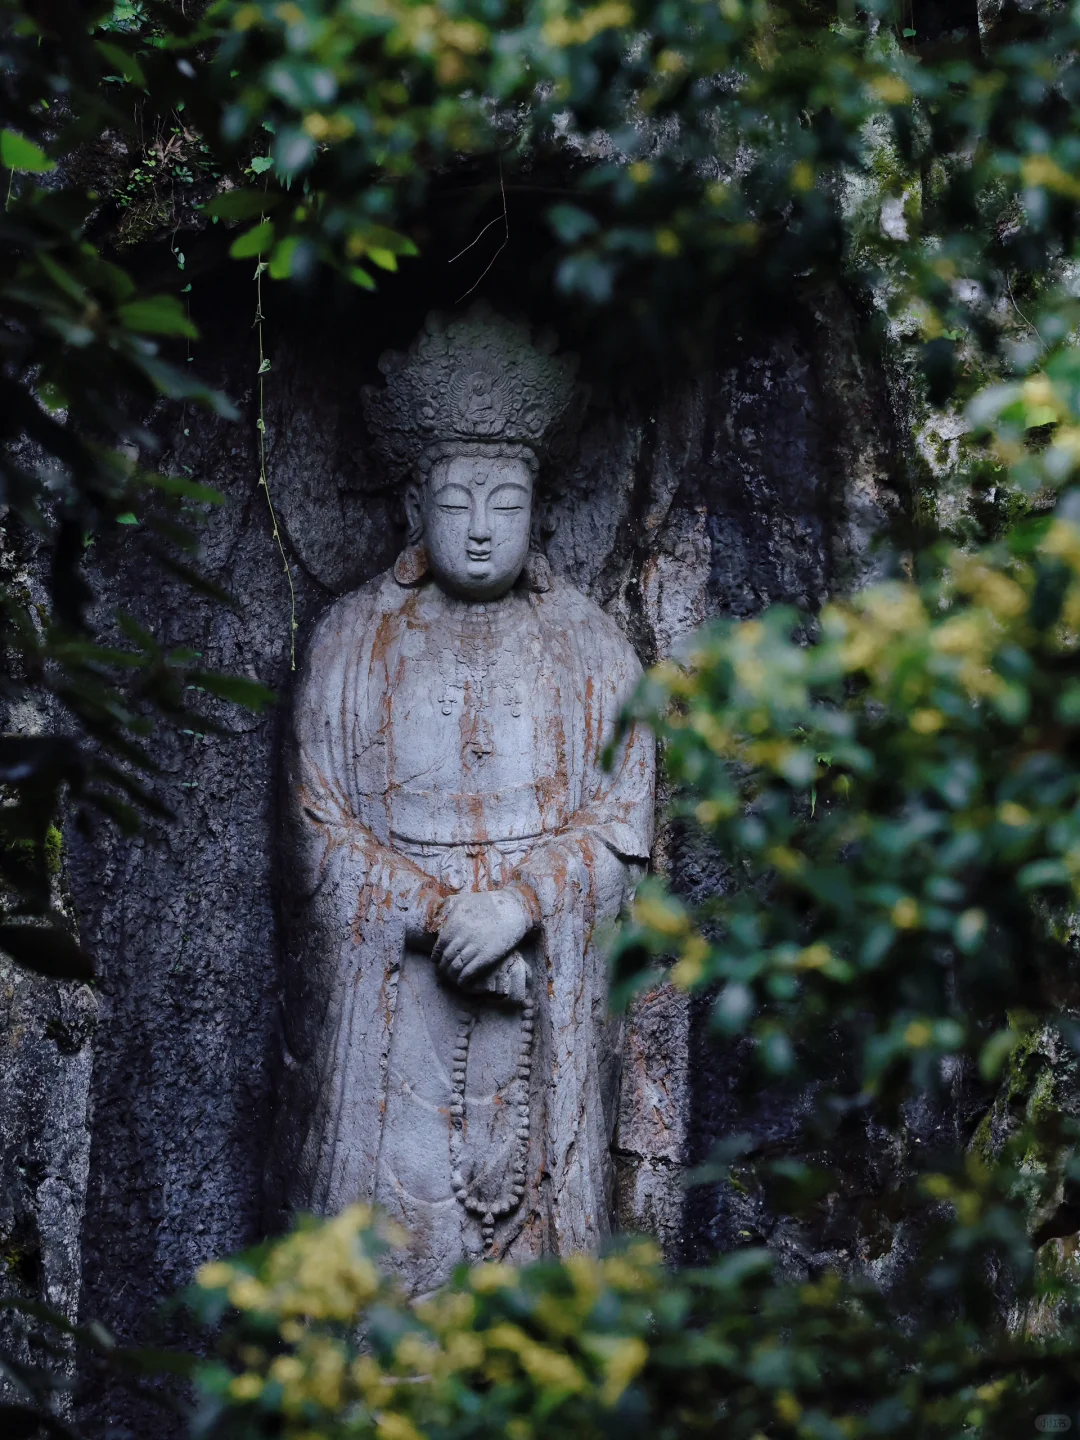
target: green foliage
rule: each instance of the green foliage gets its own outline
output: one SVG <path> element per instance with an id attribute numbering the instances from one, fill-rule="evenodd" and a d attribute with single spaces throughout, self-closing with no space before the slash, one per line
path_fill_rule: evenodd
<path id="1" fill-rule="evenodd" d="M 1022 522 L 995 548 L 942 554 L 940 570 L 921 584 L 894 580 L 824 608 L 814 641 L 805 643 L 793 612 L 774 609 L 760 621 L 719 626 L 701 636 L 685 671 L 670 663 L 652 671 L 642 713 L 656 721 L 657 697 L 676 702 L 660 723 L 670 774 L 690 797 L 680 809 L 735 866 L 741 884 L 697 916 L 654 884 L 637 901 L 638 932 L 623 940 L 628 961 L 637 948 L 679 955 L 674 977 L 689 986 L 721 984 L 714 1017 L 723 1034 L 753 1034 L 766 1069 L 783 1074 L 795 1064 L 795 1047 L 825 1026 L 838 1035 L 852 1064 L 851 1092 L 897 1103 L 913 1089 L 933 1088 L 944 1056 L 968 1055 L 993 1079 L 1016 1039 L 996 1026 L 1015 1010 L 1042 1020 L 1056 1014 L 1077 966 L 1062 910 L 1080 895 L 1080 784 L 1074 728 L 1080 718 L 1080 538 L 1072 491 L 1056 514 Z"/>
<path id="2" fill-rule="evenodd" d="M 554 1435 L 679 1437 L 722 1433 L 743 1440 L 767 1434 L 821 1437 L 1015 1435 L 1041 1411 L 1070 1404 L 1080 1366 L 1066 1341 L 1028 1343 L 994 1330 L 990 1311 L 939 1328 L 929 1354 L 925 1335 L 896 1323 L 895 1302 L 870 1284 L 828 1273 L 811 1280 L 785 1277 L 767 1251 L 746 1247 L 700 1271 L 666 1274 L 652 1245 L 635 1240 L 602 1259 L 582 1256 L 520 1268 L 488 1263 L 466 1271 L 433 1297 L 407 1305 L 386 1275 L 386 1251 L 394 1238 L 360 1205 L 328 1223 L 303 1226 L 288 1238 L 232 1261 L 205 1266 L 186 1298 L 196 1313 L 218 1333 L 217 1356 L 195 1366 L 201 1400 L 194 1431 L 204 1437 L 411 1440 L 468 1440 L 502 1434 L 517 1440 Z M 963 1177 L 926 1176 L 926 1193 L 940 1211 L 954 1205 L 966 1214 L 966 1248 L 944 1248 L 923 1277 L 948 1296 L 956 1268 L 1010 1244 L 1019 1252 L 1025 1241 L 1008 1201 L 986 1168 L 971 1164 Z M 950 1229 L 939 1221 L 928 1233 L 934 1251 Z M 789 1166 L 789 1194 L 796 1197 L 803 1180 Z"/>
<path id="3" fill-rule="evenodd" d="M 156 720 L 184 717 L 190 658 L 163 653 L 152 637 L 128 625 L 120 645 L 100 643 L 90 616 L 94 598 L 80 570 L 86 539 L 136 518 L 158 540 L 162 562 L 179 568 L 195 542 L 179 522 L 183 500 L 207 500 L 207 488 L 160 476 L 132 461 L 133 446 L 148 454 L 155 446 L 140 417 L 161 394 L 208 404 L 231 416 L 232 406 L 162 355 L 156 337 L 194 337 L 195 331 L 178 296 L 141 294 L 131 276 L 87 239 L 87 222 L 98 197 L 73 179 L 81 146 L 107 128 L 131 124 L 123 87 L 146 80 L 134 62 L 117 81 L 118 45 L 90 43 L 107 8 L 60 4 L 41 22 L 32 7 L 6 5 L 0 15 L 0 64 L 8 125 L 0 138 L 0 164 L 7 168 L 5 204 L 0 219 L 0 494 L 10 531 L 19 522 L 26 537 L 36 536 L 41 572 L 50 578 L 48 605 L 30 609 L 12 556 L 0 587 L 0 627 L 5 654 L 4 703 L 18 705 L 31 696 L 67 716 L 62 735 L 0 737 L 0 892 L 11 915 L 46 916 L 52 908 L 47 839 L 65 793 L 78 806 L 99 808 L 129 830 L 145 807 L 160 809 L 146 788 Z M 18 962 L 62 974 L 57 927 L 5 930 L 4 951 Z M 67 951 L 71 975 L 86 974 L 87 958 L 71 943 Z"/>

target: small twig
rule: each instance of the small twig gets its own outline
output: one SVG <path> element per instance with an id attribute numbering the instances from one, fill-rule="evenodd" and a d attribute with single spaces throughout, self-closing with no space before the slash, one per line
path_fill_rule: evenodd
<path id="1" fill-rule="evenodd" d="M 507 203 L 503 172 L 500 155 L 499 160 L 499 178 L 503 207 L 502 219 L 504 224 L 504 237 L 500 245 L 484 270 L 472 286 L 461 295 L 455 303 L 459 304 L 478 287 L 489 272 L 502 252 L 507 246 L 509 239 L 509 229 Z M 501 217 L 496 217 L 496 221 L 490 222 L 493 224 Z M 491 227 L 486 225 L 485 230 Z M 465 250 L 459 253 L 465 254 Z M 479 234 L 476 239 L 480 238 Z"/>
<path id="2" fill-rule="evenodd" d="M 500 215 L 494 218 L 486 224 L 472 241 L 447 262 L 449 265 L 454 263 L 476 245 L 486 232 L 493 226 L 504 220 L 504 216 Z"/>
<path id="3" fill-rule="evenodd" d="M 1034 323 L 1021 311 L 1013 295 L 1010 276 L 1006 275 L 1006 285 L 1009 298 L 1013 308 L 1021 319 L 1033 332 L 1042 352 L 1046 351 L 1047 347 Z"/>
<path id="4" fill-rule="evenodd" d="M 257 426 L 259 441 L 259 487 L 264 490 L 272 524 L 272 531 L 282 559 L 290 595 L 290 669 L 295 672 L 296 666 L 295 639 L 297 627 L 295 587 L 268 484 L 266 456 L 264 400 L 264 385 L 265 373 L 269 367 L 265 359 L 263 338 L 262 275 L 266 265 L 260 253 L 257 258 L 256 275 L 257 303 L 255 321 L 258 337 L 258 417 Z M 266 220 L 263 213 L 260 223 Z"/>

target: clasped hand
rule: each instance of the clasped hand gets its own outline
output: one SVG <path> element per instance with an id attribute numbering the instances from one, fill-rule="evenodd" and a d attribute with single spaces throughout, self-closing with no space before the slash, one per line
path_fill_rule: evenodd
<path id="1" fill-rule="evenodd" d="M 476 980 L 500 961 L 519 943 L 531 926 L 527 905 L 519 893 L 511 889 L 482 892 L 463 892 L 450 897 L 442 904 L 437 919 L 438 937 L 432 953 L 440 974 L 446 981 L 465 986 Z"/>

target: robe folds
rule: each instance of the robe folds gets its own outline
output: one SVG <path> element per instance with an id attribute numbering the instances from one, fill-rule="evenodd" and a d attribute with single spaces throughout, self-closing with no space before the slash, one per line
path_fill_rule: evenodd
<path id="1" fill-rule="evenodd" d="M 288 949 L 284 1010 L 285 1075 L 271 1183 L 286 1212 L 334 1213 L 356 1200 L 373 1200 L 405 1226 L 412 1244 L 399 1263 L 409 1291 L 424 1294 L 447 1279 L 458 1262 L 485 1254 L 513 1260 L 594 1249 L 610 1231 L 613 1201 L 611 1144 L 618 1108 L 621 1023 L 608 1014 L 603 928 L 615 920 L 648 861 L 653 825 L 654 749 L 650 732 L 636 725 L 605 769 L 602 755 L 641 672 L 636 655 L 617 627 L 594 603 L 558 579 L 543 591 L 520 588 L 486 605 L 452 599 L 431 582 L 403 585 L 389 572 L 331 606 L 312 638 L 297 690 L 287 757 L 285 891 Z M 429 952 L 438 904 L 450 893 L 517 886 L 536 923 L 509 960 L 469 991 L 441 979 Z"/>

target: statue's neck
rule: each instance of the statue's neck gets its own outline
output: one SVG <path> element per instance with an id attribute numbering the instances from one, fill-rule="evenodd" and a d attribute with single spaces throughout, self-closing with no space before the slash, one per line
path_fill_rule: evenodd
<path id="1" fill-rule="evenodd" d="M 473 600 L 447 592 L 433 579 L 414 590 L 410 608 L 417 622 L 431 626 L 444 627 L 453 634 L 478 639 L 493 635 L 504 636 L 507 631 L 515 630 L 533 614 L 532 594 L 515 589 L 494 600 Z"/>

